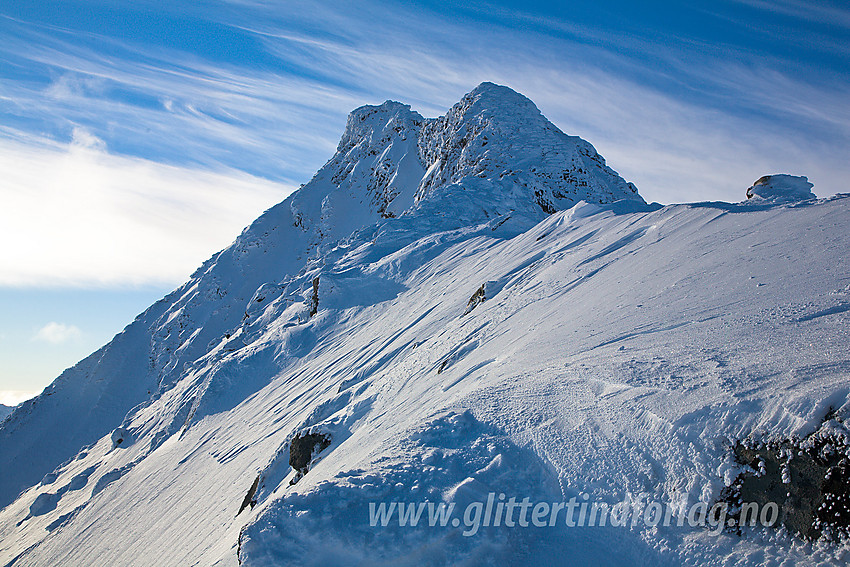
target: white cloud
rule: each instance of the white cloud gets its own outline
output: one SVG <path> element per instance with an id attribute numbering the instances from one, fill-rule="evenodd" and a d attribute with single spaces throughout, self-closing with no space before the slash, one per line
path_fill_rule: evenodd
<path id="1" fill-rule="evenodd" d="M 80 148 L 93 150 L 106 151 L 106 146 L 105 142 L 82 127 L 74 127 L 72 134 L 72 138 L 71 145 Z"/>
<path id="2" fill-rule="evenodd" d="M 41 392 L 38 390 L 0 390 L 0 404 L 12 407 L 17 405 L 22 402 L 35 396 Z"/>
<path id="3" fill-rule="evenodd" d="M 56 100 L 68 101 L 72 101 L 89 94 L 102 94 L 105 89 L 105 83 L 104 79 L 91 75 L 83 75 L 72 73 L 64 73 L 52 81 L 52 83 L 45 89 L 44 94 Z"/>
<path id="4" fill-rule="evenodd" d="M 58 287 L 63 286 L 114 286 L 182 283 L 199 264 L 232 241 L 242 229 L 267 208 L 283 199 L 293 188 L 231 170 L 218 173 L 164 165 L 141 159 L 114 156 L 101 150 L 97 139 L 78 129 L 72 144 L 58 144 L 40 140 L 0 140 L 0 239 L 4 244 L 0 249 L 0 286 Z"/>
<path id="5" fill-rule="evenodd" d="M 83 335 L 79 328 L 73 325 L 68 325 L 61 323 L 51 321 L 43 327 L 33 336 L 33 340 L 57 345 L 78 339 Z"/>
<path id="6" fill-rule="evenodd" d="M 807 21 L 843 28 L 850 29 L 850 13 L 845 6 L 836 5 L 830 6 L 828 2 L 814 2 L 798 0 L 771 1 L 763 0 L 736 0 L 740 3 L 768 12 L 777 13 Z"/>

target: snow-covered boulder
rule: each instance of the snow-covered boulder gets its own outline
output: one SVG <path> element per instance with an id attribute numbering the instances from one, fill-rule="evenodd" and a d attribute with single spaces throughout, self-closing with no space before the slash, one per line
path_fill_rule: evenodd
<path id="1" fill-rule="evenodd" d="M 113 448 L 123 446 L 127 446 L 131 440 L 131 435 L 125 428 L 119 427 L 112 431 L 111 440 L 113 444 Z"/>
<path id="2" fill-rule="evenodd" d="M 808 181 L 807 176 L 795 176 L 787 174 L 775 174 L 761 177 L 746 191 L 747 199 L 762 199 L 783 202 L 792 202 L 808 200 L 818 198 L 811 190 L 814 185 Z"/>

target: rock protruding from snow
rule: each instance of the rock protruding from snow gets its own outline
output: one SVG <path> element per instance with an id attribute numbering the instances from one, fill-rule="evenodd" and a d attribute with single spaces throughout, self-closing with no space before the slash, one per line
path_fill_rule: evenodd
<path id="1" fill-rule="evenodd" d="M 752 186 L 748 188 L 746 194 L 748 199 L 761 199 L 779 202 L 794 202 L 814 199 L 818 198 L 811 190 L 814 185 L 808 181 L 807 176 L 795 176 L 787 174 L 774 174 L 764 176 L 758 179 Z"/>
<path id="2" fill-rule="evenodd" d="M 582 200 L 599 204 L 624 200 L 644 204 L 636 188 L 608 167 L 592 145 L 578 137 L 566 135 L 544 117 L 531 100 L 507 87 L 484 82 L 465 96 L 443 116 L 426 120 L 407 105 L 389 100 L 378 106 L 362 106 L 350 114 L 336 153 L 308 184 L 292 196 L 291 203 L 295 224 L 319 240 L 338 239 L 375 221 L 411 213 L 430 213 L 436 201 L 437 208 L 470 209 L 456 212 L 476 217 L 482 211 L 485 218 L 518 210 L 545 215 L 568 209 Z"/>
<path id="3" fill-rule="evenodd" d="M 419 142 L 420 156 L 428 171 L 418 190 L 417 200 L 442 185 L 460 183 L 473 178 L 484 178 L 501 184 L 503 200 L 512 194 L 523 201 L 531 201 L 548 214 L 567 209 L 582 200 L 595 203 L 609 203 L 620 200 L 643 201 L 635 186 L 623 179 L 607 165 L 591 144 L 578 137 L 566 135 L 547 119 L 531 100 L 507 87 L 485 82 L 466 95 L 443 116 L 429 122 L 424 126 Z"/>
<path id="4" fill-rule="evenodd" d="M 130 434 L 125 428 L 119 427 L 112 431 L 111 438 L 113 444 L 113 448 L 118 447 L 127 446 L 131 438 Z"/>
<path id="5" fill-rule="evenodd" d="M 476 308 L 475 307 L 487 300 L 486 293 L 486 283 L 480 286 L 476 291 L 470 298 L 467 304 L 466 310 L 464 311 L 463 316 L 469 313 Z"/>
<path id="6" fill-rule="evenodd" d="M 310 464 L 315 456 L 329 447 L 331 443 L 331 438 L 330 434 L 316 433 L 306 433 L 301 435 L 297 435 L 290 441 L 290 453 L 289 464 L 296 472 L 296 476 L 289 482 L 292 485 L 296 484 L 308 471 Z"/>

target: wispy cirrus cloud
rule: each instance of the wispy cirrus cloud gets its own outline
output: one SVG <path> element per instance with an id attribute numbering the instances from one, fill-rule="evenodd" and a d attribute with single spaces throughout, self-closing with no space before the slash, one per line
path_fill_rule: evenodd
<path id="1" fill-rule="evenodd" d="M 255 216 L 287 195 L 294 188 L 231 170 L 215 172 L 164 165 L 139 158 L 114 156 L 106 151 L 104 142 L 81 127 L 75 128 L 72 142 L 62 144 L 18 134 L 16 140 L 0 139 L 0 239 L 11 244 L 0 248 L 0 286 L 31 287 L 177 285 L 214 252 L 226 246 Z"/>
<path id="2" fill-rule="evenodd" d="M 51 321 L 39 329 L 32 338 L 31 340 L 57 345 L 78 339 L 82 336 L 81 330 L 74 325 L 69 325 L 62 323 Z"/>
<path id="3" fill-rule="evenodd" d="M 850 29 L 850 11 L 844 3 L 822 0 L 818 2 L 812 2 L 800 0 L 733 0 L 736 2 L 762 11 L 785 15 L 797 19 L 827 25 L 831 27 Z"/>

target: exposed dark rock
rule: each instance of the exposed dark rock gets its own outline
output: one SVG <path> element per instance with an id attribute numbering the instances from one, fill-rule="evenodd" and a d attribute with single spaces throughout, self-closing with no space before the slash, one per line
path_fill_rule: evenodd
<path id="1" fill-rule="evenodd" d="M 313 291 L 312 292 L 311 305 L 309 313 L 310 317 L 315 316 L 318 310 L 319 298 L 318 292 L 319 282 L 319 277 L 315 277 L 312 282 Z"/>
<path id="2" fill-rule="evenodd" d="M 251 487 L 241 503 L 237 516 L 249 505 L 253 508 L 256 504 L 256 500 L 254 499 L 260 480 L 259 474 L 255 479 Z"/>
<path id="3" fill-rule="evenodd" d="M 738 442 L 733 448 L 735 460 L 751 469 L 741 474 L 720 498 L 729 503 L 736 526 L 740 526 L 741 520 L 750 525 L 751 517 L 741 518 L 741 503 L 757 503 L 760 511 L 767 503 L 774 502 L 779 506 L 779 524 L 808 541 L 823 537 L 834 539 L 850 535 L 850 450 L 842 439 L 819 432 L 803 440 L 789 439 L 755 445 Z"/>
<path id="4" fill-rule="evenodd" d="M 326 449 L 331 444 L 331 438 L 330 434 L 315 433 L 308 433 L 301 435 L 296 435 L 290 443 L 290 454 L 289 463 L 291 467 L 297 471 L 296 476 L 290 484 L 294 484 L 308 472 L 309 466 L 316 455 Z"/>
<path id="5" fill-rule="evenodd" d="M 470 298 L 467 305 L 466 309 L 463 314 L 464 315 L 470 313 L 473 309 L 486 300 L 486 293 L 485 288 L 486 284 L 482 284 Z"/>

